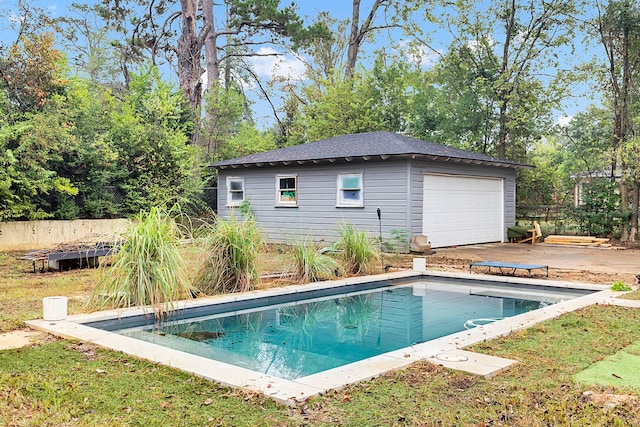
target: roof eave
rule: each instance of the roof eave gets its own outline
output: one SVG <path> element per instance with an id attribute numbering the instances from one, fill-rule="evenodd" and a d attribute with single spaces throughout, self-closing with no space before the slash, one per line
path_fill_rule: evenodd
<path id="1" fill-rule="evenodd" d="M 233 169 L 257 167 L 265 167 L 288 166 L 292 164 L 296 164 L 301 165 L 311 163 L 315 164 L 328 163 L 334 163 L 338 161 L 342 161 L 348 163 L 362 161 L 366 162 L 371 161 L 408 158 L 415 160 L 427 160 L 445 163 L 458 163 L 498 167 L 524 169 L 531 169 L 533 166 L 516 162 L 506 161 L 495 159 L 486 160 L 482 159 L 475 159 L 438 155 L 432 155 L 417 153 L 410 154 L 388 155 L 371 155 L 322 158 L 303 160 L 290 160 L 253 162 L 219 165 L 213 164 L 209 166 L 220 169 Z"/>

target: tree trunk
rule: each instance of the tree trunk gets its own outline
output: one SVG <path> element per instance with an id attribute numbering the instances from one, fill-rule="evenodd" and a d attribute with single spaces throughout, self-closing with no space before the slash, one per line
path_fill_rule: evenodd
<path id="1" fill-rule="evenodd" d="M 353 76 L 359 48 L 358 38 L 360 30 L 359 29 L 359 16 L 360 0 L 353 0 L 352 11 L 351 29 L 349 39 L 348 45 L 347 60 L 345 68 L 345 75 L 347 79 L 351 79 Z"/>
<path id="2" fill-rule="evenodd" d="M 504 12 L 505 18 L 505 40 L 503 48 L 502 61 L 500 72 L 502 78 L 501 87 L 499 87 L 498 97 L 499 109 L 499 116 L 498 120 L 499 124 L 498 145 L 498 157 L 505 158 L 507 150 L 509 100 L 511 92 L 506 86 L 510 84 L 508 76 L 509 68 L 509 58 L 511 41 L 514 36 L 515 22 L 515 0 L 507 0 L 507 4 Z"/>
<path id="3" fill-rule="evenodd" d="M 354 74 L 359 51 L 366 35 L 372 30 L 372 23 L 378 8 L 380 7 L 385 0 L 376 0 L 372 6 L 367 18 L 360 28 L 359 26 L 360 10 L 360 4 L 361 0 L 353 0 L 352 7 L 352 14 L 350 34 L 348 44 L 347 61 L 345 67 L 345 75 L 346 79 L 351 79 Z"/>
<path id="4" fill-rule="evenodd" d="M 633 185 L 632 200 L 632 210 L 630 224 L 629 241 L 638 241 L 638 227 L 639 219 L 638 212 L 640 208 L 640 181 L 636 180 Z"/>
<path id="5" fill-rule="evenodd" d="M 506 101 L 501 101 L 499 111 L 499 123 L 498 146 L 498 157 L 502 158 L 506 158 L 506 151 L 507 129 L 507 110 Z"/>
<path id="6" fill-rule="evenodd" d="M 219 81 L 220 75 L 217 41 L 218 35 L 215 30 L 215 25 L 213 9 L 213 0 L 203 0 L 203 17 L 205 26 L 210 30 L 204 40 L 206 62 L 207 82 L 205 90 L 208 90 L 214 83 Z"/>
<path id="7" fill-rule="evenodd" d="M 629 227 L 630 221 L 627 216 L 628 211 L 629 207 L 628 198 L 628 189 L 626 181 L 627 180 L 622 177 L 619 184 L 620 200 L 620 210 L 624 213 L 623 217 L 621 233 L 621 241 L 629 241 Z"/>
<path id="8" fill-rule="evenodd" d="M 179 82 L 180 86 L 186 95 L 190 105 L 196 110 L 200 109 L 202 87 L 201 78 L 203 71 L 200 61 L 200 55 L 202 46 L 198 38 L 197 29 L 198 0 L 181 0 L 182 20 L 182 28 L 177 47 L 178 67 Z"/>

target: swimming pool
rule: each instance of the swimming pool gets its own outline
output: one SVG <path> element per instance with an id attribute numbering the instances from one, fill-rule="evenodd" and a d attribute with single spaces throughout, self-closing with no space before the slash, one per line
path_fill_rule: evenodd
<path id="1" fill-rule="evenodd" d="M 143 309 L 121 310 L 74 316 L 58 322 L 30 321 L 31 326 L 62 336 L 91 342 L 181 369 L 229 385 L 261 391 L 277 400 L 288 403 L 303 400 L 326 390 L 370 378 L 425 358 L 449 365 L 467 361 L 470 355 L 451 352 L 480 341 L 506 334 L 570 310 L 602 301 L 605 287 L 520 278 L 444 273 L 399 272 L 380 276 L 319 283 L 187 301 L 180 304 L 176 316 L 157 326 Z"/>
<path id="2" fill-rule="evenodd" d="M 89 326 L 107 329 L 122 335 L 138 339 L 289 380 L 293 380 L 379 355 L 523 313 L 590 293 L 586 290 L 546 288 L 538 289 L 522 286 L 517 289 L 480 280 L 432 278 L 426 280 L 402 279 L 374 282 L 375 288 L 345 293 L 344 287 L 330 288 L 331 294 L 320 297 L 311 297 L 303 292 L 284 296 L 285 301 L 275 304 L 255 301 L 259 306 L 238 311 L 238 304 L 230 304 L 222 314 L 210 306 L 211 314 L 203 310 L 178 312 L 173 318 L 158 324 L 147 318 L 140 318 L 137 325 L 114 329 L 114 323 L 97 322 Z"/>

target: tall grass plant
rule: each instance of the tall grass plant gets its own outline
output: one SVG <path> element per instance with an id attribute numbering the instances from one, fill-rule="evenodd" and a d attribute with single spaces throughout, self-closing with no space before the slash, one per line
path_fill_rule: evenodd
<path id="1" fill-rule="evenodd" d="M 166 209 L 153 207 L 147 212 L 141 211 L 133 221 L 115 247 L 119 248 L 110 267 L 106 268 L 92 294 L 92 300 L 100 306 L 128 307 L 133 306 L 149 306 L 160 319 L 164 313 L 172 311 L 175 301 L 189 296 L 192 288 L 186 276 L 185 263 L 181 253 L 180 242 L 182 235 L 179 227 Z"/>
<path id="2" fill-rule="evenodd" d="M 374 266 L 380 256 L 376 241 L 368 235 L 365 231 L 359 230 L 350 224 L 342 224 L 338 230 L 339 238 L 336 244 L 336 249 L 342 253 L 342 258 L 344 270 L 349 274 L 371 274 L 374 270 Z"/>
<path id="3" fill-rule="evenodd" d="M 328 255 L 321 252 L 321 248 L 310 238 L 308 237 L 303 240 L 290 244 L 287 256 L 288 260 L 286 271 L 293 274 L 293 280 L 300 283 L 313 282 L 332 279 L 339 275 L 342 269 L 340 263 L 335 259 Z"/>
<path id="4" fill-rule="evenodd" d="M 260 252 L 264 246 L 263 236 L 255 220 L 251 218 L 239 222 L 234 215 L 229 219 L 217 217 L 214 224 L 207 227 L 197 240 L 200 254 L 199 269 L 194 280 L 195 287 L 200 291 L 206 294 L 240 292 L 248 291 L 254 289 L 259 280 L 259 266 Z"/>

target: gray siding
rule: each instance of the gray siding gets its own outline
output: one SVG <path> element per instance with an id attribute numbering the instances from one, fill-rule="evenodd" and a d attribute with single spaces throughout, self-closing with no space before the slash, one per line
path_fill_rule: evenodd
<path id="1" fill-rule="evenodd" d="M 516 204 L 515 195 L 515 180 L 516 172 L 512 169 L 461 164 L 450 164 L 421 161 L 413 161 L 411 165 L 410 193 L 411 207 L 410 229 L 412 235 L 422 233 L 423 188 L 424 175 L 430 173 L 436 173 L 485 177 L 496 177 L 504 179 L 504 222 L 505 226 L 504 233 L 504 239 L 507 240 L 507 227 L 515 225 L 515 208 Z"/>
<path id="2" fill-rule="evenodd" d="M 382 213 L 382 229 L 383 239 L 388 240 L 392 238 L 391 230 L 409 231 L 411 235 L 422 234 L 423 184 L 424 175 L 428 173 L 492 177 L 504 178 L 504 238 L 507 239 L 507 227 L 515 225 L 515 169 L 461 164 L 451 164 L 423 161 L 391 160 L 381 161 L 323 164 L 319 165 L 308 164 L 279 167 L 247 168 L 219 170 L 218 214 L 228 219 L 234 209 L 227 207 L 226 176 L 244 177 L 245 183 L 245 197 L 251 202 L 254 214 L 265 232 L 270 242 L 283 243 L 310 236 L 316 241 L 332 242 L 336 240 L 339 225 L 345 223 L 352 224 L 359 229 L 367 230 L 376 237 L 380 231 L 376 211 L 379 206 Z M 364 207 L 352 208 L 336 207 L 337 177 L 339 173 L 354 173 L 363 172 Z M 276 175 L 298 175 L 298 207 L 276 207 Z"/>
<path id="3" fill-rule="evenodd" d="M 234 208 L 227 207 L 226 176 L 243 177 L 245 182 L 245 197 L 250 200 L 255 217 L 266 233 L 269 241 L 284 243 L 311 235 L 316 241 L 334 242 L 337 236 L 336 229 L 343 223 L 353 224 L 356 228 L 370 231 L 376 237 L 380 231 L 376 210 L 379 206 L 382 214 L 382 230 L 383 238 L 389 238 L 391 230 L 409 230 L 409 222 L 407 193 L 408 183 L 408 160 L 380 162 L 340 163 L 321 165 L 292 165 L 285 167 L 246 168 L 219 170 L 219 180 L 218 213 L 223 217 L 228 218 Z M 363 172 L 364 207 L 352 208 L 336 207 L 337 178 L 339 173 L 358 173 Z M 298 176 L 298 207 L 276 207 L 276 175 L 294 174 Z"/>

